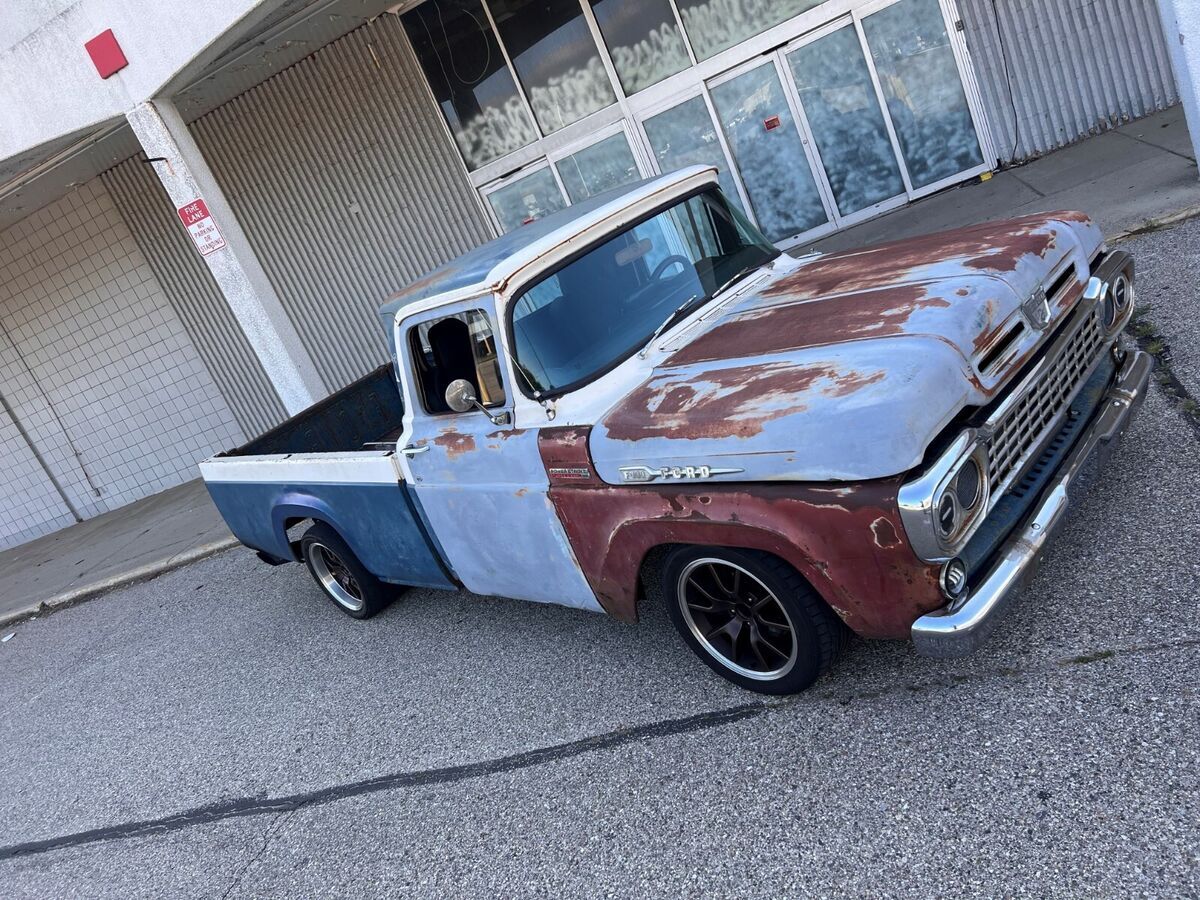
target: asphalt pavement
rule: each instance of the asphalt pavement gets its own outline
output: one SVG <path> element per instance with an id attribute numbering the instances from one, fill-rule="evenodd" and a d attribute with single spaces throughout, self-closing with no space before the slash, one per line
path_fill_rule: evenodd
<path id="1" fill-rule="evenodd" d="M 7 897 L 510 896 L 579 897 L 986 896 L 1200 896 L 1200 488 L 1200 440 L 1185 418 L 1185 400 L 1156 387 L 1101 481 L 1079 501 L 1037 579 L 985 649 L 963 661 L 922 660 L 905 643 L 855 643 L 838 668 L 801 697 L 771 702 L 728 686 L 688 653 L 652 595 L 642 624 L 627 625 L 580 611 L 432 591 L 413 591 L 373 621 L 353 622 L 324 601 L 299 565 L 269 569 L 244 550 L 229 551 L 83 605 L 2 629 L 14 636 L 0 647 L 0 890 Z M 1168 306 L 1186 311 L 1200 262 L 1183 228 L 1140 237 L 1140 253 L 1173 261 L 1141 266 L 1141 288 L 1174 347 L 1196 338 L 1195 316 L 1166 317 Z"/>

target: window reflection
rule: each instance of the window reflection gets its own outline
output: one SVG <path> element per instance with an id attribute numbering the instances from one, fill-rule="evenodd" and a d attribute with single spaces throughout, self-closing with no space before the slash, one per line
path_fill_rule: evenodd
<path id="1" fill-rule="evenodd" d="M 578 0 L 492 0 L 489 5 L 501 37 L 543 132 L 551 133 L 615 102 L 615 95 Z"/>
<path id="2" fill-rule="evenodd" d="M 576 203 L 589 197 L 617 187 L 637 181 L 641 177 L 637 165 L 624 133 L 615 134 L 558 161 L 556 167 L 572 203 Z"/>
<path id="3" fill-rule="evenodd" d="M 903 193 L 904 186 L 864 55 L 854 26 L 848 25 L 788 53 L 788 59 L 802 103 L 840 212 L 848 215 Z"/>
<path id="4" fill-rule="evenodd" d="M 488 194 L 487 198 L 500 223 L 502 230 L 506 232 L 562 209 L 566 206 L 556 180 L 548 168 L 543 167 Z"/>
<path id="5" fill-rule="evenodd" d="M 402 21 L 434 95 L 468 167 L 474 169 L 531 143 L 537 136 L 495 39 L 479 0 L 429 0 L 404 15 Z"/>
<path id="6" fill-rule="evenodd" d="M 982 164 L 982 155 L 938 0 L 905 0 L 863 19 L 863 27 L 913 185 L 920 188 Z"/>
<path id="7" fill-rule="evenodd" d="M 683 70 L 690 62 L 675 16 L 667 0 L 640 0 L 634 3 L 627 0 L 590 0 L 592 9 L 607 46 L 622 87 L 626 94 L 632 94 Z"/>
<path id="8" fill-rule="evenodd" d="M 716 131 L 704 99 L 696 96 L 650 118 L 644 122 L 645 131 L 659 164 L 660 171 L 667 173 L 692 165 L 713 165 L 718 168 L 720 188 L 731 203 L 741 207 L 741 202 Z"/>
<path id="9" fill-rule="evenodd" d="M 705 59 L 767 29 L 820 4 L 823 0 L 677 0 L 680 13 L 697 59 Z"/>

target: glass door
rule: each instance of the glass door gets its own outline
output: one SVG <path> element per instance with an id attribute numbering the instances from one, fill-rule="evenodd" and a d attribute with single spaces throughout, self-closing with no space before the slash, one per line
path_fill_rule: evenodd
<path id="1" fill-rule="evenodd" d="M 817 155 L 836 205 L 839 225 L 880 212 L 887 207 L 903 204 L 909 187 L 899 161 L 898 144 L 882 109 L 882 102 L 853 22 L 849 18 L 785 48 L 784 56 L 800 108 L 813 137 Z"/>
<path id="2" fill-rule="evenodd" d="M 487 186 L 482 192 L 501 231 L 507 232 L 566 207 L 564 193 L 554 172 L 546 161 Z"/>
<path id="3" fill-rule="evenodd" d="M 801 236 L 810 236 L 832 224 L 832 214 L 814 171 L 807 151 L 808 142 L 787 95 L 778 65 L 778 54 L 764 61 L 755 61 L 709 83 L 710 95 L 755 218 L 761 230 L 773 241 L 782 242 Z"/>
<path id="4" fill-rule="evenodd" d="M 968 100 L 958 59 L 939 0 L 876 0 L 854 16 L 870 53 L 869 63 L 876 74 L 911 185 L 911 196 L 921 196 L 987 169 L 975 117 Z"/>
<path id="5" fill-rule="evenodd" d="M 598 137 L 594 136 L 581 146 L 577 144 L 549 157 L 557 171 L 570 203 L 576 203 L 607 190 L 638 181 L 643 177 L 641 168 L 629 141 L 625 125 L 618 123 L 600 131 Z"/>

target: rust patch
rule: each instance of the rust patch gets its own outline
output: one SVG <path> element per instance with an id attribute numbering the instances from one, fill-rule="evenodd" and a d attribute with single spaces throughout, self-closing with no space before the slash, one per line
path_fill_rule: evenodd
<path id="1" fill-rule="evenodd" d="M 883 370 L 873 372 L 843 371 L 827 364 L 799 367 L 777 362 L 722 369 L 683 376 L 694 380 L 684 383 L 669 375 L 652 378 L 633 391 L 605 420 L 607 436 L 613 439 L 633 441 L 656 437 L 679 439 L 724 438 L 745 438 L 760 434 L 768 421 L 806 410 L 803 394 L 824 381 L 821 393 L 834 397 L 848 396 L 887 377 Z"/>
<path id="2" fill-rule="evenodd" d="M 964 297 L 969 296 L 970 292 L 968 288 L 959 288 L 955 291 L 956 295 Z"/>
<path id="3" fill-rule="evenodd" d="M 447 459 L 454 459 L 468 452 L 473 452 L 476 448 L 476 443 L 473 435 L 460 433 L 450 428 L 446 428 L 437 437 L 433 438 L 433 443 L 445 450 Z"/>
<path id="4" fill-rule="evenodd" d="M 906 639 L 914 618 L 943 604 L 937 585 L 937 569 L 918 560 L 902 536 L 896 499 L 900 478 L 839 487 L 838 503 L 829 503 L 829 487 L 790 484 L 764 485 L 707 485 L 702 495 L 684 487 L 551 485 L 549 493 L 585 576 L 608 613 L 629 622 L 637 618 L 638 576 L 648 551 L 663 544 L 695 544 L 756 549 L 775 554 L 795 567 L 852 629 L 866 637 Z"/>
<path id="5" fill-rule="evenodd" d="M 845 397 L 857 392 L 863 388 L 880 381 L 886 377 L 886 372 L 881 370 L 867 376 L 857 372 L 846 373 L 831 379 L 831 385 L 821 390 L 823 394 L 833 397 Z"/>
<path id="6" fill-rule="evenodd" d="M 926 285 L 914 284 L 893 287 L 823 300 L 765 306 L 732 316 L 698 337 L 667 360 L 668 366 L 735 357 L 799 350 L 858 338 L 881 337 L 905 333 L 908 320 L 919 310 L 950 307 L 951 303 L 943 297 L 928 297 Z"/>
<path id="7" fill-rule="evenodd" d="M 576 486 L 599 485 L 603 483 L 596 473 L 590 457 L 588 441 L 592 426 L 561 426 L 542 428 L 538 433 L 538 449 L 551 484 L 567 481 Z"/>

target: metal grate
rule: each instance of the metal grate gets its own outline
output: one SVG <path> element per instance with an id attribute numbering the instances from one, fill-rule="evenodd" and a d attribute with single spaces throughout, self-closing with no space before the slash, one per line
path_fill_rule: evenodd
<path id="1" fill-rule="evenodd" d="M 1088 310 L 1055 360 L 1047 367 L 1038 380 L 1013 406 L 996 425 L 990 448 L 990 466 L 989 481 L 993 497 L 997 497 L 1030 454 L 1041 442 L 1049 429 L 1074 395 L 1102 346 L 1103 336 L 1097 316 Z"/>

